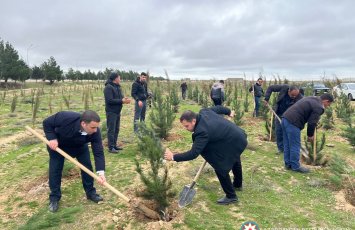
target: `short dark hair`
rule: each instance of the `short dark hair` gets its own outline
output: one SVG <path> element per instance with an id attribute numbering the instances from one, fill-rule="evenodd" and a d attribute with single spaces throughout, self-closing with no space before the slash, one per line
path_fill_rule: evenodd
<path id="1" fill-rule="evenodd" d="M 331 94 L 327 93 L 326 93 L 324 94 L 323 94 L 320 96 L 321 100 L 328 100 L 329 102 L 333 102 L 334 100 L 333 96 Z"/>
<path id="2" fill-rule="evenodd" d="M 96 122 L 100 122 L 100 118 L 98 114 L 94 111 L 90 110 L 87 110 L 82 113 L 80 121 L 82 121 L 86 123 L 89 123 L 93 121 Z"/>
<path id="3" fill-rule="evenodd" d="M 141 72 L 143 73 L 139 74 L 147 77 L 147 74 L 145 72 Z"/>
<path id="4" fill-rule="evenodd" d="M 221 80 L 218 82 L 224 84 L 224 80 Z"/>
<path id="5" fill-rule="evenodd" d="M 188 110 L 184 112 L 183 113 L 180 118 L 180 122 L 183 122 L 181 121 L 186 120 L 187 122 L 191 122 L 194 118 L 195 120 L 197 116 L 198 115 L 190 110 Z"/>
<path id="6" fill-rule="evenodd" d="M 294 84 L 293 86 L 292 84 L 289 88 L 289 91 L 298 90 L 300 89 L 296 86 Z"/>
<path id="7" fill-rule="evenodd" d="M 116 79 L 118 76 L 119 78 L 119 74 L 115 72 L 112 72 L 109 77 L 109 79 L 113 80 L 112 81 Z"/>
<path id="8" fill-rule="evenodd" d="M 263 79 L 262 78 L 258 78 L 257 81 L 262 80 L 263 82 Z"/>

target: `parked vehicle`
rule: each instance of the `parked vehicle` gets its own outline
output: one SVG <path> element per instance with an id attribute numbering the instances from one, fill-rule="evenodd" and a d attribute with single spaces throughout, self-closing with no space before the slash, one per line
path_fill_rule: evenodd
<path id="1" fill-rule="evenodd" d="M 339 94 L 343 93 L 347 96 L 349 100 L 354 100 L 355 98 L 355 83 L 340 83 L 342 84 L 335 86 L 333 89 L 333 93 L 334 91 L 337 95 L 341 95 Z"/>
<path id="2" fill-rule="evenodd" d="M 323 84 L 325 83 L 317 82 L 308 83 L 304 86 L 300 88 L 304 91 L 305 96 L 319 96 L 325 93 L 329 93 L 330 92 L 330 88 L 327 87 Z"/>

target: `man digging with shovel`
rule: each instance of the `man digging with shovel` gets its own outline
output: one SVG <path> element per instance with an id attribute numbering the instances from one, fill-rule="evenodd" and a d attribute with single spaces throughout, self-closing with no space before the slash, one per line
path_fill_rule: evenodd
<path id="1" fill-rule="evenodd" d="M 235 188 L 238 190 L 242 190 L 242 169 L 240 156 L 247 146 L 247 136 L 244 131 L 233 123 L 225 119 L 218 114 L 232 115 L 231 110 L 221 106 L 216 106 L 207 109 L 203 109 L 197 114 L 191 111 L 186 111 L 181 115 L 180 120 L 182 124 L 188 131 L 193 132 L 192 136 L 193 144 L 191 150 L 178 154 L 174 154 L 167 148 L 165 152 L 164 158 L 169 161 L 187 161 L 195 159 L 200 155 L 213 167 L 226 196 L 216 201 L 218 204 L 225 205 L 239 201 L 235 192 Z M 230 178 L 229 173 L 232 170 L 234 177 L 233 184 Z"/>
<path id="2" fill-rule="evenodd" d="M 67 111 L 59 112 L 47 118 L 43 122 L 43 126 L 46 137 L 49 141 L 49 147 L 47 147 L 50 159 L 49 162 L 49 185 L 51 192 L 49 198 L 50 200 L 49 209 L 52 213 L 58 210 L 58 204 L 61 197 L 61 181 L 64 162 L 64 157 L 55 151 L 57 147 L 59 147 L 67 152 L 70 156 L 74 157 L 83 165 L 91 171 L 92 171 L 92 167 L 88 145 L 90 141 L 94 156 L 96 169 L 100 179 L 99 183 L 102 184 L 106 181 L 104 174 L 105 166 L 105 161 L 100 131 L 99 126 L 100 118 L 96 112 L 88 110 L 81 114 L 75 112 Z M 101 196 L 97 194 L 94 185 L 94 179 L 83 171 L 81 171 L 82 183 L 88 199 L 96 203 L 103 200 Z"/>

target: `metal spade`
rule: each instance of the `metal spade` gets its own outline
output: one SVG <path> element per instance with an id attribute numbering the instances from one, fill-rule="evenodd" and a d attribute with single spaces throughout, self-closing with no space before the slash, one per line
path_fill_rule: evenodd
<path id="1" fill-rule="evenodd" d="M 201 173 L 207 162 L 205 160 L 202 165 L 200 167 L 195 177 L 190 185 L 185 185 L 182 191 L 179 196 L 179 199 L 178 206 L 181 208 L 186 206 L 192 202 L 194 195 L 195 197 L 196 192 L 197 191 L 192 188 L 195 186 L 197 180 Z"/>

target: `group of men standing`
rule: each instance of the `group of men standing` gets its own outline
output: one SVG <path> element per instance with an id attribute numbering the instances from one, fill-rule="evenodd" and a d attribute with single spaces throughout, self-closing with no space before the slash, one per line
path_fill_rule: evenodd
<path id="1" fill-rule="evenodd" d="M 167 148 L 164 155 L 165 160 L 181 162 L 192 160 L 201 155 L 214 169 L 222 188 L 226 195 L 217 201 L 218 204 L 225 205 L 239 201 L 238 200 L 235 190 L 242 191 L 242 166 L 240 157 L 247 145 L 247 136 L 244 130 L 227 120 L 222 115 L 234 116 L 234 111 L 222 106 L 224 99 L 224 82 L 220 81 L 211 88 L 211 98 L 216 106 L 200 110 L 199 114 L 188 110 L 181 115 L 180 121 L 184 128 L 192 133 L 193 145 L 189 151 L 175 154 Z M 61 180 L 64 161 L 64 157 L 56 152 L 57 147 L 61 148 L 90 170 L 93 170 L 90 159 L 88 143 L 90 143 L 94 155 L 96 171 L 100 178 L 99 183 L 104 184 L 106 180 L 105 175 L 105 159 L 99 126 L 100 118 L 96 112 L 88 110 L 81 114 L 67 111 L 59 112 L 47 118 L 43 122 L 44 131 L 49 143 L 48 150 L 50 159 L 49 164 L 49 172 L 50 200 L 49 211 L 57 212 L 61 195 Z M 277 146 L 279 151 L 284 153 L 284 161 L 285 169 L 303 173 L 308 173 L 308 169 L 300 165 L 299 158 L 300 153 L 301 131 L 308 122 L 307 136 L 309 141 L 313 140 L 314 131 L 324 109 L 333 102 L 333 97 L 329 94 L 325 94 L 319 97 L 302 97 L 297 87 L 286 85 L 272 85 L 267 89 L 264 102 L 268 104 L 272 92 L 279 92 L 275 108 L 275 113 L 283 119 L 281 123 L 276 119 Z M 124 96 L 120 84 L 120 76 L 116 73 L 112 73 L 106 82 L 104 92 L 107 123 L 108 151 L 112 153 L 118 153 L 122 148 L 117 145 L 120 123 L 120 116 L 123 104 L 130 104 L 130 99 Z M 133 123 L 133 130 L 137 133 L 137 122 L 145 120 L 148 93 L 146 80 L 147 74 L 142 72 L 132 85 L 131 95 L 135 102 L 135 107 Z M 93 185 L 93 179 L 89 175 L 82 171 L 82 183 L 88 199 L 97 202 L 104 200 L 96 191 Z M 258 95 L 263 92 L 261 87 L 262 79 L 258 80 L 252 91 Z M 234 174 L 233 183 L 229 175 L 230 170 Z M 260 102 L 260 97 L 255 95 L 255 102 Z M 186 82 L 181 88 L 186 91 L 187 87 Z"/>

